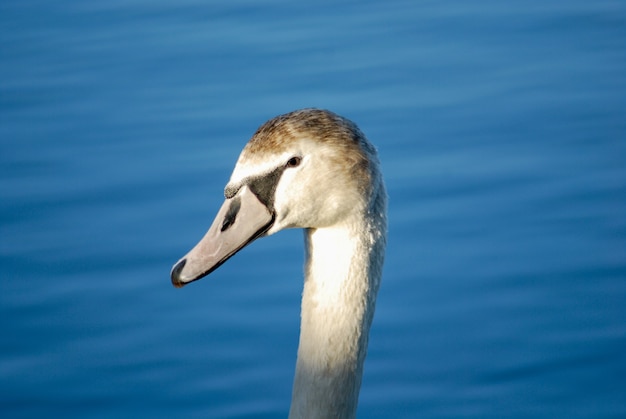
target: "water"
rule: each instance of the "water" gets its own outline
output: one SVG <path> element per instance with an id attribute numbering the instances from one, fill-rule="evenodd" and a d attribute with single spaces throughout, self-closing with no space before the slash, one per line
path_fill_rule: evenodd
<path id="1" fill-rule="evenodd" d="M 359 418 L 470 417 L 626 417 L 626 88 L 626 6 L 620 1 L 470 2 L 264 2 L 125 1 L 85 2 L 8 1 L 0 5 L 0 299 L 0 409 L 3 417 L 286 417 L 297 347 L 303 254 L 301 232 L 288 231 L 253 244 L 211 276 L 179 291 L 171 287 L 168 276 L 171 265 L 191 247 L 209 225 L 240 149 L 258 126 L 271 117 L 300 107 L 326 107 L 355 120 L 379 149 L 390 197 L 390 236 L 384 280 L 379 296 L 359 406 Z"/>

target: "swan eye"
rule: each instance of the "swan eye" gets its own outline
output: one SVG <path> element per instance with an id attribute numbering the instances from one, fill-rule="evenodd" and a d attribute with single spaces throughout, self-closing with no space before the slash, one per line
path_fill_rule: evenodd
<path id="1" fill-rule="evenodd" d="M 293 168 L 293 167 L 297 167 L 301 162 L 301 157 L 297 156 L 293 156 L 295 157 L 291 157 L 287 162 L 286 167 Z"/>

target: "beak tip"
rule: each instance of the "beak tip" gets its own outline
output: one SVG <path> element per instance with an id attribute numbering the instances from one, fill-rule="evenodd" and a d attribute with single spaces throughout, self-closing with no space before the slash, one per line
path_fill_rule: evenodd
<path id="1" fill-rule="evenodd" d="M 171 275 L 171 281 L 174 287 L 179 288 L 181 288 L 187 283 L 182 280 L 181 275 L 183 269 L 187 261 L 186 259 L 182 259 L 172 268 Z"/>

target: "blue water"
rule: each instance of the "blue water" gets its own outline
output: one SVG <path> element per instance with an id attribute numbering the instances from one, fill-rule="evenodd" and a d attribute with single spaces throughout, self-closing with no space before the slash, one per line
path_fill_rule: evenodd
<path id="1" fill-rule="evenodd" d="M 3 1 L 0 8 L 0 415 L 5 418 L 205 417 L 254 418 L 287 416 L 297 347 L 303 255 L 301 231 L 287 231 L 252 244 L 208 278 L 177 291 L 169 282 L 169 267 L 202 236 L 222 201 L 222 191 L 241 148 L 259 125 L 275 115 L 306 106 L 327 108 L 355 120 L 379 150 L 390 197 L 388 254 L 371 337 L 359 407 L 360 418 L 529 418 L 626 417 L 626 3 L 619 1 L 466 1 L 260 2 L 140 1 L 60 1 Z"/>

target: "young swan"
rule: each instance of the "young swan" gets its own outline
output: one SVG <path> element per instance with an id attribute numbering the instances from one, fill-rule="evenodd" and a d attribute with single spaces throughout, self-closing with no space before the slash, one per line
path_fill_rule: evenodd
<path id="1" fill-rule="evenodd" d="M 354 123 L 329 111 L 313 109 L 304 109 L 276 117 L 260 127 L 242 151 L 230 180 L 225 189 L 225 201 L 204 238 L 172 268 L 171 277 L 174 286 L 181 287 L 210 273 L 247 244 L 260 237 L 272 234 L 286 228 L 304 228 L 306 252 L 304 289 L 302 299 L 300 337 L 290 413 L 290 418 L 351 418 L 355 417 L 370 326 L 372 321 L 382 270 L 386 240 L 386 193 L 375 149 Z"/>

